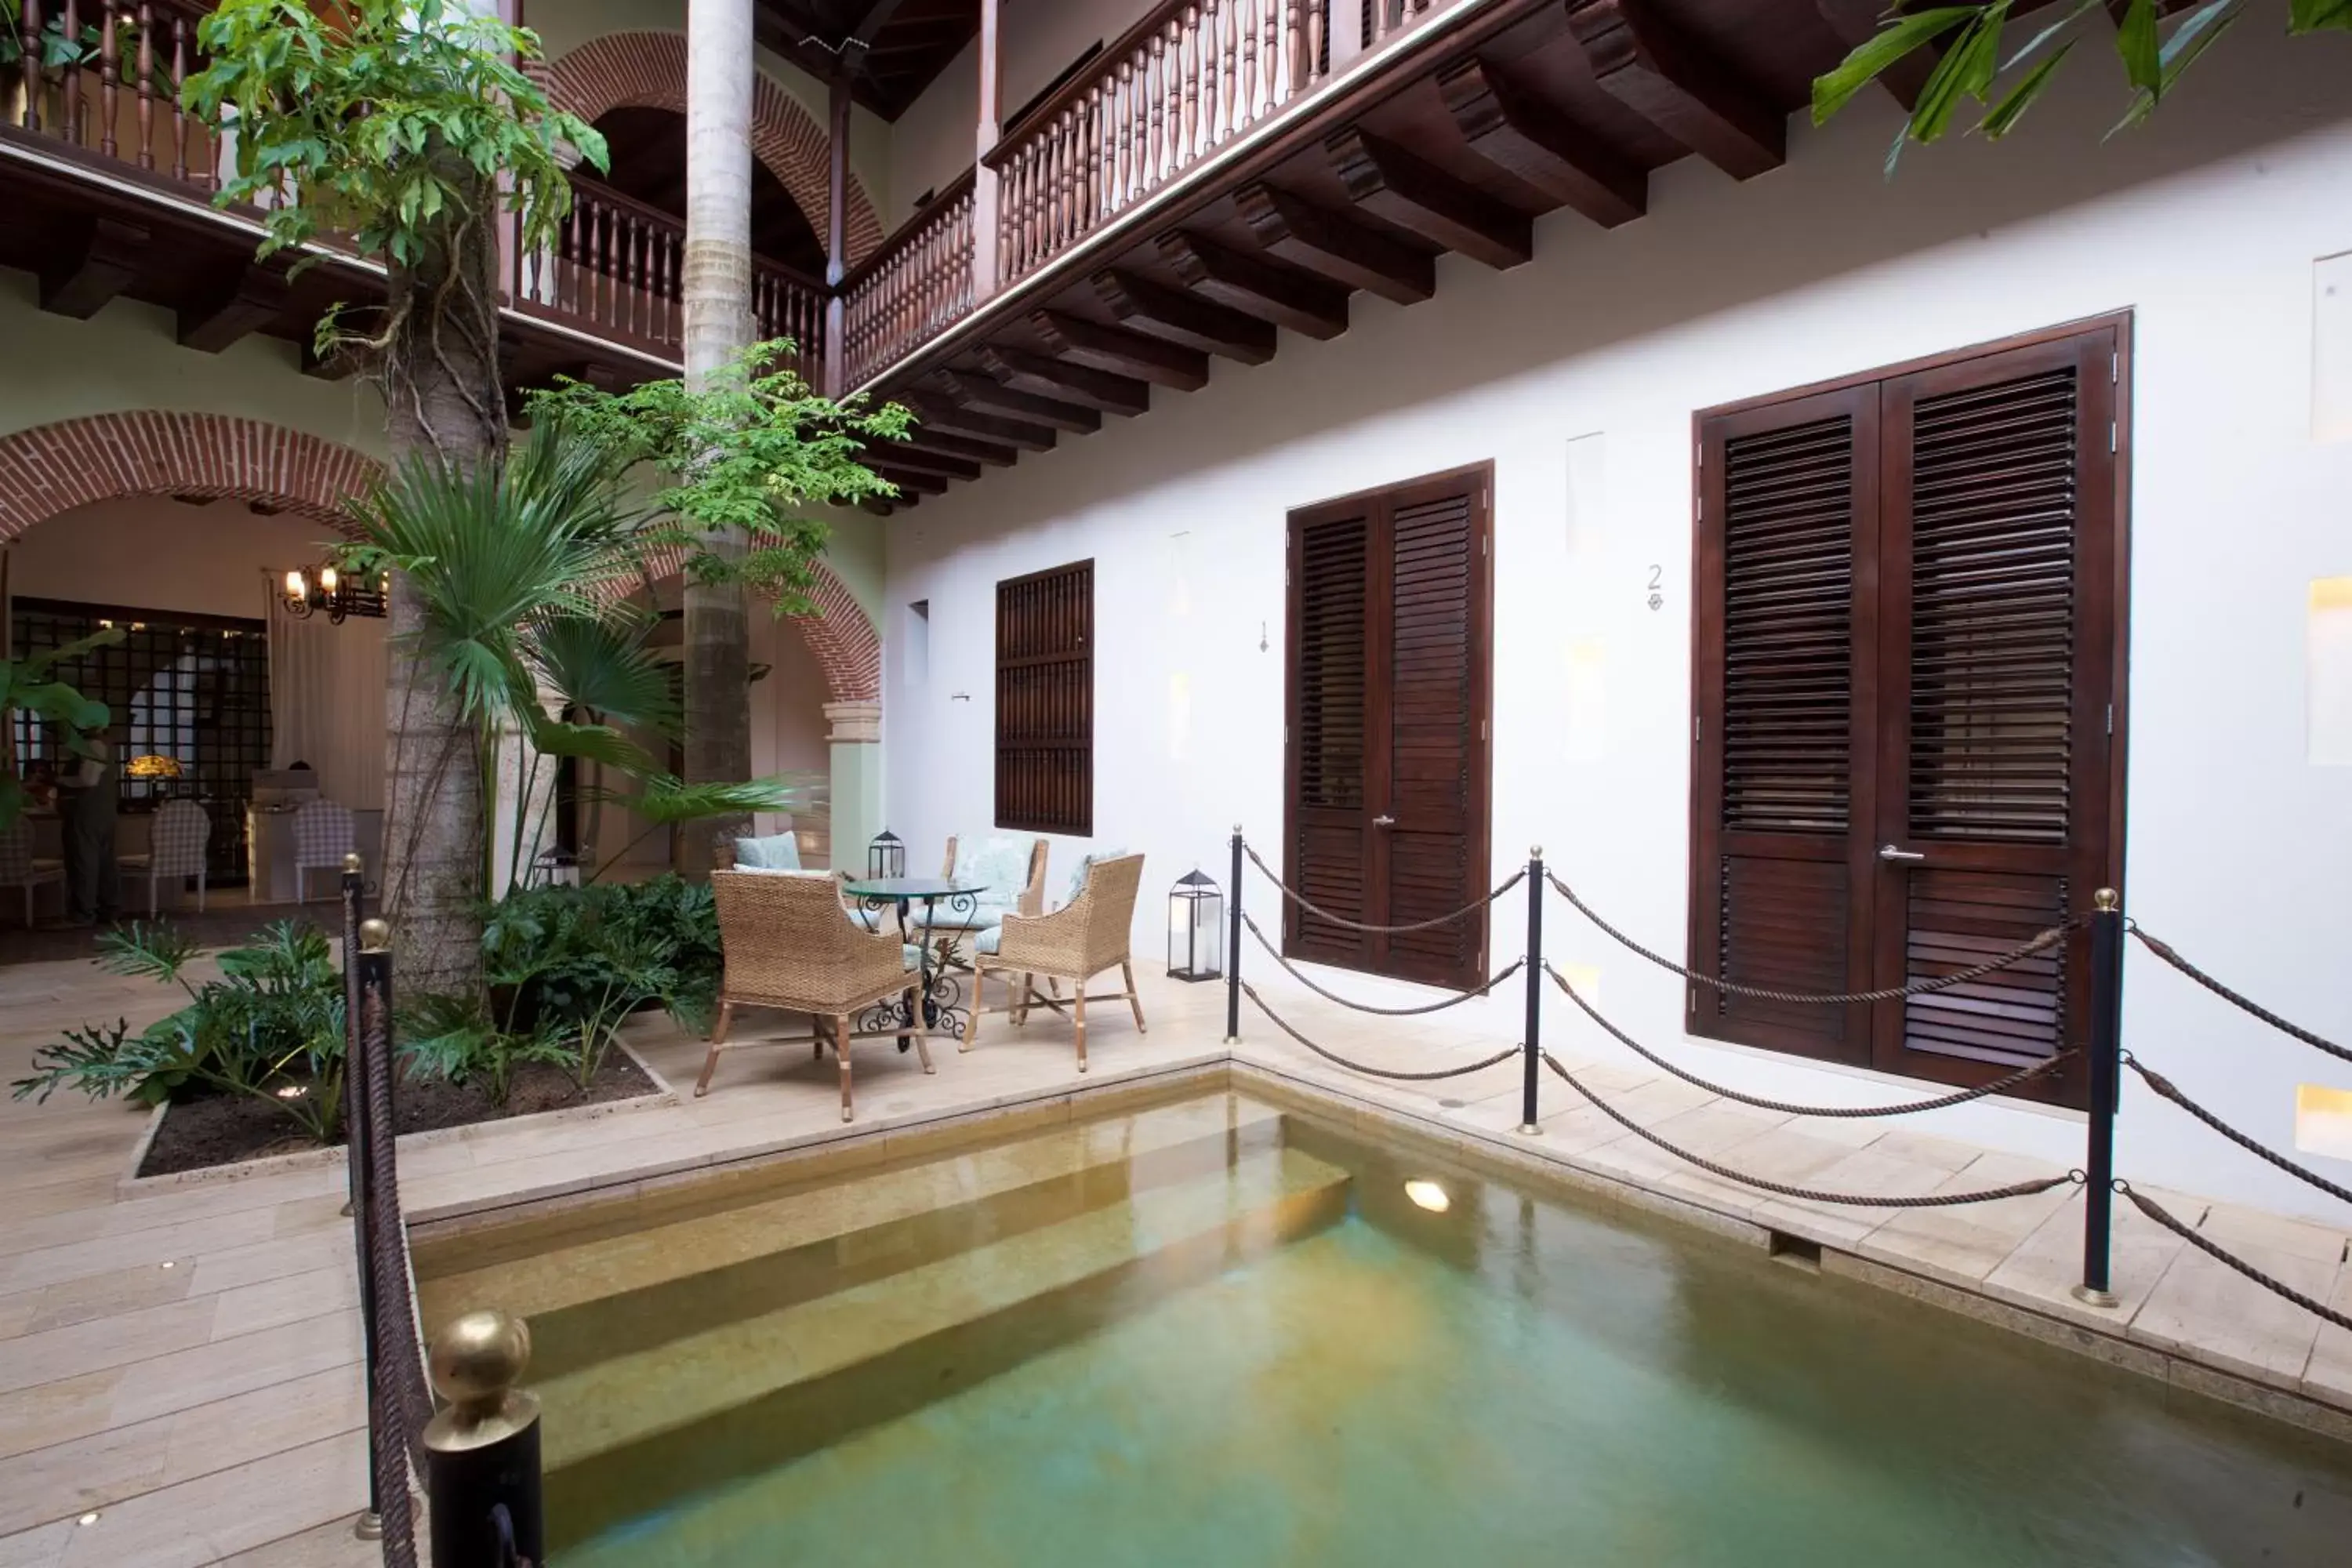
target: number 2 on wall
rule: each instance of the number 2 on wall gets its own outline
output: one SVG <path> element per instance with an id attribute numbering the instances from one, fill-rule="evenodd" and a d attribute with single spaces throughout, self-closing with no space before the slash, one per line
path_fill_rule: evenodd
<path id="1" fill-rule="evenodd" d="M 1654 612 L 1661 609 L 1664 601 L 1662 591 L 1663 566 L 1654 563 L 1648 567 L 1649 575 L 1647 605 Z"/>

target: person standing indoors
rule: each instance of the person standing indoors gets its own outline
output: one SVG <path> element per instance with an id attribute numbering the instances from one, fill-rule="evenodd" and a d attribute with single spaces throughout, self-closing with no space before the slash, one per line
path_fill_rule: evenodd
<path id="1" fill-rule="evenodd" d="M 59 777 L 58 804 L 68 902 L 68 924 L 79 927 L 112 922 L 119 913 L 120 884 L 115 842 L 119 769 L 116 745 L 110 731 L 89 737 L 88 752 Z"/>

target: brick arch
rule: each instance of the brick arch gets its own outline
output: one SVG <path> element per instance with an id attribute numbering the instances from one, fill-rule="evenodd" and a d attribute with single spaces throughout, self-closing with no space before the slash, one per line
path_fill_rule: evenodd
<path id="1" fill-rule="evenodd" d="M 568 51 L 547 67 L 550 99 L 554 106 L 590 122 L 612 110 L 630 106 L 686 112 L 687 50 L 684 35 L 673 32 L 633 31 L 604 35 Z M 753 154 L 779 179 L 822 240 L 827 232 L 829 209 L 828 137 L 823 127 L 763 72 L 755 72 L 751 138 Z M 881 244 L 883 229 L 866 193 L 853 173 L 849 181 L 845 234 L 849 260 L 854 264 Z"/>
<path id="2" fill-rule="evenodd" d="M 805 593 L 814 611 L 786 617 L 796 626 L 825 677 L 829 702 L 880 701 L 882 664 L 881 643 L 870 618 L 845 584 L 824 560 L 812 562 L 814 579 Z M 671 545 L 655 552 L 646 562 L 646 571 L 656 582 L 681 572 L 686 552 L 683 545 Z"/>
<path id="3" fill-rule="evenodd" d="M 0 544 L 14 540 L 36 523 L 90 502 L 129 496 L 168 495 L 205 500 L 238 499 L 272 504 L 351 535 L 354 531 L 343 510 L 346 500 L 364 490 L 383 470 L 376 460 L 333 441 L 257 420 L 208 414 L 142 410 L 87 416 L 36 426 L 0 438 Z"/>

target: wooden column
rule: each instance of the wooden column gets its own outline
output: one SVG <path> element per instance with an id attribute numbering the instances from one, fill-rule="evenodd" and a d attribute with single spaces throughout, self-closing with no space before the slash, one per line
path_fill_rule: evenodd
<path id="1" fill-rule="evenodd" d="M 828 207 L 825 279 L 828 291 L 824 329 L 823 392 L 836 398 L 848 390 L 844 384 L 845 300 L 840 289 L 847 270 L 846 242 L 847 170 L 851 124 L 852 94 L 850 79 L 845 71 L 835 75 L 829 83 Z"/>
<path id="2" fill-rule="evenodd" d="M 985 161 L 1001 136 L 1001 80 L 999 35 L 999 0 L 981 0 L 979 112 L 976 131 L 973 223 L 973 297 L 976 303 L 996 293 L 1000 281 L 1001 198 L 999 173 Z"/>

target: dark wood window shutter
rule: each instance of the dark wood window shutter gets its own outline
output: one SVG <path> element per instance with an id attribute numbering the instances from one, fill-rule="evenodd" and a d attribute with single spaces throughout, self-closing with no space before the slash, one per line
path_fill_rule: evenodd
<path id="1" fill-rule="evenodd" d="M 1969 968 L 2071 917 L 2119 875 L 2121 721 L 2115 709 L 2122 616 L 2117 462 L 2121 328 L 2110 324 L 1964 355 L 1819 393 L 1702 418 L 1691 957 L 1695 965 L 1751 985 L 1810 993 L 1881 990 Z M 1911 999 L 1832 1008 L 1689 992 L 1694 1032 L 1953 1082 L 1972 1083 L 2050 1057 L 2080 1035 L 2086 1000 L 2080 935 L 2061 949 L 1964 984 Z M 2032 1092 L 2079 1103 L 2084 1074 L 2063 1068 Z"/>
<path id="2" fill-rule="evenodd" d="M 1087 836 L 1092 834 L 1093 605 L 1091 560 L 1003 581 L 997 585 L 995 820 L 1000 829 Z"/>
<path id="3" fill-rule="evenodd" d="M 1488 867 L 1491 471 L 1484 466 L 1297 511 L 1290 516 L 1288 722 L 1284 877 L 1318 907 L 1346 921 L 1407 925 L 1466 907 L 1485 888 Z M 1485 976 L 1486 922 L 1481 916 L 1415 932 L 1365 933 L 1290 905 L 1286 910 L 1285 948 L 1290 955 L 1464 989 Z"/>

